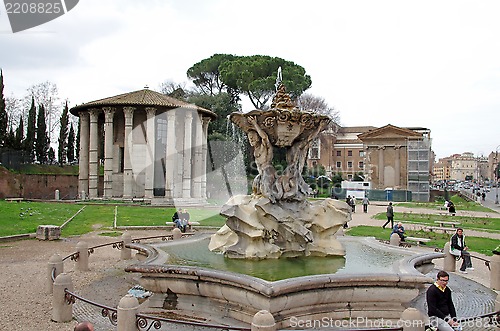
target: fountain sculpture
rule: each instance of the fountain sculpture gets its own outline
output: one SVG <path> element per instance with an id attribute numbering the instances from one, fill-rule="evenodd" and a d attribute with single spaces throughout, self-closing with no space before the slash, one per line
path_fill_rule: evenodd
<path id="1" fill-rule="evenodd" d="M 228 258 L 259 259 L 302 256 L 343 256 L 345 251 L 339 241 L 334 237 L 336 233 L 351 217 L 348 205 L 338 200 L 328 199 L 316 202 L 310 202 L 306 199 L 310 193 L 310 186 L 303 180 L 302 173 L 310 144 L 331 121 L 327 116 L 300 110 L 294 105 L 283 84 L 279 80 L 280 76 L 278 73 L 277 90 L 269 111 L 255 110 L 248 113 L 232 113 L 229 118 L 246 133 L 253 150 L 253 154 L 258 171 L 252 186 L 252 195 L 240 195 L 232 197 L 221 209 L 221 215 L 227 217 L 226 223 L 211 239 L 209 250 L 222 251 Z M 284 171 L 280 174 L 273 165 L 273 147 L 285 148 L 287 165 Z"/>

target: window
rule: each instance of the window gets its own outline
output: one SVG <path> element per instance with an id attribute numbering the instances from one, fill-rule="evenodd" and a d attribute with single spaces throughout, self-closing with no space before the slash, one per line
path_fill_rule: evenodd
<path id="1" fill-rule="evenodd" d="M 359 150 L 359 155 L 360 157 L 364 157 L 365 155 L 365 154 L 363 150 L 361 150 L 360 152 Z"/>
<path id="2" fill-rule="evenodd" d="M 347 164 L 348 168 L 352 168 L 353 167 L 353 163 L 350 161 L 349 160 Z"/>
<path id="3" fill-rule="evenodd" d="M 364 165 L 363 161 L 361 161 L 358 163 L 358 167 L 361 169 L 363 169 Z"/>
<path id="4" fill-rule="evenodd" d="M 348 150 L 348 156 L 352 156 L 352 150 Z"/>
<path id="5" fill-rule="evenodd" d="M 340 157 L 341 155 L 341 151 L 339 150 L 337 151 L 336 152 L 336 156 Z"/>
<path id="6" fill-rule="evenodd" d="M 343 167 L 342 166 L 341 162 L 339 161 L 336 162 L 336 167 L 339 168 Z"/>
<path id="7" fill-rule="evenodd" d="M 320 159 L 320 141 L 318 138 L 313 141 L 309 150 L 309 158 L 312 159 Z"/>

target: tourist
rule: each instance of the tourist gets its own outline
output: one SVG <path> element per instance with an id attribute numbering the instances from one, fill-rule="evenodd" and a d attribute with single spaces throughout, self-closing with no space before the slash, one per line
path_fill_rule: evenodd
<path id="1" fill-rule="evenodd" d="M 180 224 L 181 230 L 182 232 L 186 232 L 187 227 L 189 226 L 190 216 L 189 211 L 188 213 L 187 209 L 183 209 L 183 210 L 180 216 Z"/>
<path id="2" fill-rule="evenodd" d="M 455 207 L 452 201 L 449 201 L 448 205 L 448 209 L 449 213 L 451 213 L 454 217 L 454 215 L 456 211 Z"/>
<path id="3" fill-rule="evenodd" d="M 355 213 L 356 203 L 356 197 L 353 195 L 351 198 L 351 202 L 352 212 Z"/>
<path id="4" fill-rule="evenodd" d="M 391 224 L 391 228 L 394 228 L 394 212 L 392 204 L 392 202 L 389 202 L 386 213 L 387 219 L 386 223 L 382 226 L 385 230 L 385 228 L 390 221 Z"/>
<path id="5" fill-rule="evenodd" d="M 363 206 L 363 209 L 364 213 L 367 213 L 369 201 L 368 197 L 365 195 L 362 202 Z"/>
<path id="6" fill-rule="evenodd" d="M 84 321 L 79 323 L 75 326 L 74 331 L 94 331 L 94 327 L 93 327 L 92 323 L 88 322 L 89 321 Z"/>
<path id="7" fill-rule="evenodd" d="M 182 209 L 180 208 L 173 214 L 172 219 L 173 224 L 174 222 L 174 227 L 176 227 L 180 229 L 180 220 L 182 213 Z"/>
<path id="8" fill-rule="evenodd" d="M 452 293 L 450 289 L 447 285 L 449 280 L 449 274 L 444 271 L 439 271 L 437 274 L 437 281 L 427 289 L 426 296 L 428 311 L 428 315 L 430 319 L 431 326 L 435 327 L 440 331 L 454 331 L 454 327 L 458 327 L 460 325 L 456 320 L 456 311 L 452 299 Z"/>
<path id="9" fill-rule="evenodd" d="M 402 223 L 400 222 L 398 222 L 393 228 L 392 232 L 391 233 L 391 237 L 393 233 L 394 233 L 398 234 L 401 239 L 401 241 L 405 241 L 405 235 L 404 237 L 405 230 Z"/>
<path id="10" fill-rule="evenodd" d="M 465 236 L 462 228 L 458 228 L 455 233 L 451 238 L 450 249 L 450 253 L 456 256 L 460 256 L 463 260 L 462 264 L 460 268 L 460 272 L 467 273 L 466 269 L 469 270 L 473 270 L 470 254 L 466 245 L 465 240 Z"/>

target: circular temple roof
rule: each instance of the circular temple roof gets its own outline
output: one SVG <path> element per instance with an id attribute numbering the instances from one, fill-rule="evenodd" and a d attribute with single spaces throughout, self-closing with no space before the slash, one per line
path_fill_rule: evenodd
<path id="1" fill-rule="evenodd" d="M 215 113 L 207 109 L 188 103 L 148 89 L 140 90 L 122 94 L 86 103 L 76 106 L 70 109 L 71 114 L 77 116 L 79 112 L 98 107 L 111 106 L 126 106 L 163 107 L 172 109 L 181 107 L 184 108 L 193 109 L 203 113 L 213 118 L 217 116 Z"/>

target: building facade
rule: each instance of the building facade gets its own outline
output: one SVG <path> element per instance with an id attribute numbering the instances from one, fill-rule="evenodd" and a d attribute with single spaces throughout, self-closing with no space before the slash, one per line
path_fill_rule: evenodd
<path id="1" fill-rule="evenodd" d="M 147 89 L 128 93 L 83 104 L 72 108 L 70 112 L 80 118 L 79 189 L 82 198 L 146 198 L 155 203 L 170 205 L 181 204 L 203 204 L 206 200 L 206 180 L 207 130 L 209 121 L 216 116 L 213 112 Z"/>

